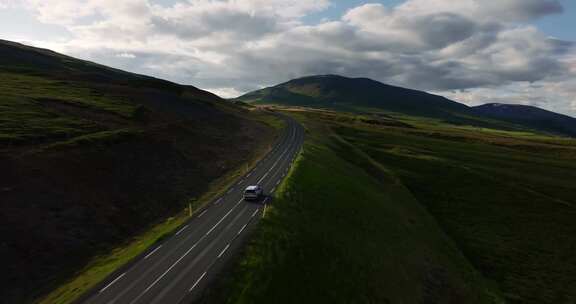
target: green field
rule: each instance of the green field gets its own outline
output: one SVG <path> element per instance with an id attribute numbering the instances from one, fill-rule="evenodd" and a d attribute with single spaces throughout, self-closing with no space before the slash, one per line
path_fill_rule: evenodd
<path id="1" fill-rule="evenodd" d="M 221 281 L 207 297 L 214 302 L 244 303 L 573 303 L 576 299 L 576 243 L 573 238 L 576 233 L 576 199 L 575 170 L 576 146 L 575 141 L 532 134 L 434 124 L 423 120 L 403 120 L 404 126 L 388 126 L 390 122 L 379 124 L 360 116 L 319 111 L 301 112 L 293 114 L 307 127 L 308 135 L 304 150 L 295 168 L 278 193 L 270 213 L 259 225 L 248 248 L 233 266 L 232 276 Z"/>
<path id="2" fill-rule="evenodd" d="M 308 129 L 308 139 L 295 168 L 281 187 L 271 208 L 256 230 L 253 241 L 228 278 L 221 284 L 226 292 L 212 292 L 211 302 L 246 303 L 472 303 L 497 302 L 499 293 L 476 272 L 428 213 L 397 179 L 384 169 L 374 165 L 362 152 L 343 142 L 327 126 L 299 116 Z"/>
<path id="3" fill-rule="evenodd" d="M 110 127 L 120 123 L 124 124 L 135 116 L 138 107 L 117 97 L 107 96 L 97 91 L 86 88 L 86 85 L 54 80 L 44 77 L 33 76 L 2 72 L 0 78 L 0 145 L 9 145 L 48 142 L 72 138 L 78 136 L 114 129 Z M 100 122 L 105 118 L 111 118 L 111 122 L 107 124 Z"/>

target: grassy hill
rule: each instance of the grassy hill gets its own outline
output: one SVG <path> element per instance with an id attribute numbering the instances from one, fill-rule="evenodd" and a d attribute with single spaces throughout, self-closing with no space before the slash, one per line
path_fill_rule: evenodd
<path id="1" fill-rule="evenodd" d="M 0 169 L 0 240 L 0 253 L 4 266 L 0 282 L 0 295 L 3 303 L 26 303 L 58 286 L 72 277 L 95 256 L 104 255 L 171 216 L 177 214 L 189 203 L 195 204 L 213 183 L 233 173 L 265 150 L 274 136 L 273 128 L 264 123 L 265 116 L 228 103 L 208 92 L 145 76 L 125 72 L 40 49 L 0 40 Z"/>
<path id="2" fill-rule="evenodd" d="M 573 236 L 576 231 L 576 187 L 572 182 L 575 178 L 576 142 L 571 139 L 541 136 L 534 134 L 442 125 L 421 118 L 394 122 L 387 119 L 375 124 L 379 117 L 323 111 L 298 110 L 290 113 L 304 124 L 308 132 L 304 150 L 289 177 L 280 187 L 275 199 L 245 252 L 205 299 L 209 303 L 569 303 L 576 301 L 576 265 Z"/>
<path id="3" fill-rule="evenodd" d="M 295 106 L 307 106 L 329 108 L 371 108 L 422 116 L 446 118 L 458 113 L 467 113 L 471 110 L 466 106 L 449 100 L 443 97 L 430 94 L 424 92 L 387 85 L 367 78 L 350 78 L 334 75 L 321 75 L 299 78 L 275 86 L 252 92 L 239 97 L 235 100 L 254 103 L 265 103 Z"/>
<path id="4" fill-rule="evenodd" d="M 561 134 L 576 137 L 576 118 L 556 113 L 531 106 L 492 103 L 474 107 L 475 112 L 483 116 L 506 121 L 520 125 L 527 126 L 537 130 L 540 130 L 556 134 Z"/>
<path id="5" fill-rule="evenodd" d="M 359 113 L 364 112 L 378 112 L 388 115 L 407 115 L 419 117 L 432 118 L 455 125 L 467 125 L 505 130 L 529 130 L 574 137 L 576 133 L 576 119 L 532 107 L 532 114 L 528 114 L 525 107 L 509 105 L 506 113 L 492 111 L 488 111 L 489 106 L 472 108 L 440 96 L 420 91 L 387 85 L 367 78 L 350 78 L 334 75 L 320 75 L 294 79 L 282 84 L 248 93 L 233 100 L 249 103 L 308 107 L 340 110 Z"/>

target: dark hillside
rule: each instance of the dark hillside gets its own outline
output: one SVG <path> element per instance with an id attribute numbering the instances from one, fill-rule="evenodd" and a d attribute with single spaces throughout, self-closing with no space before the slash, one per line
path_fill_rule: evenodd
<path id="1" fill-rule="evenodd" d="M 320 75 L 300 78 L 289 81 L 270 88 L 252 92 L 237 98 L 237 100 L 248 102 L 323 107 L 329 108 L 346 107 L 371 108 L 416 115 L 444 118 L 449 117 L 456 113 L 468 113 L 469 109 L 467 106 L 454 102 L 443 97 L 423 92 L 388 85 L 366 78 L 350 78 L 334 75 Z"/>
<path id="2" fill-rule="evenodd" d="M 163 219 L 181 210 L 191 199 L 199 197 L 213 181 L 233 171 L 263 151 L 273 136 L 273 132 L 245 109 L 223 102 L 217 96 L 190 86 L 185 86 L 117 70 L 43 50 L 2 41 L 0 45 L 0 204 L 0 253 L 4 266 L 0 282 L 1 303 L 25 303 L 61 284 L 95 255 L 103 254 Z"/>
<path id="3" fill-rule="evenodd" d="M 533 107 L 507 105 L 497 108 L 492 104 L 473 108 L 440 96 L 416 90 L 393 86 L 366 78 L 351 78 L 334 75 L 319 75 L 294 79 L 278 85 L 250 92 L 233 100 L 249 103 L 320 108 L 360 113 L 365 112 L 383 112 L 420 117 L 431 118 L 454 125 L 466 125 L 478 127 L 504 130 L 535 131 L 550 133 L 566 136 L 576 136 L 576 119 Z"/>
<path id="4" fill-rule="evenodd" d="M 538 130 L 546 131 L 554 134 L 567 135 L 574 137 L 576 136 L 576 118 L 556 113 L 531 106 L 494 103 L 474 107 L 474 110 L 481 115 L 522 125 Z"/>

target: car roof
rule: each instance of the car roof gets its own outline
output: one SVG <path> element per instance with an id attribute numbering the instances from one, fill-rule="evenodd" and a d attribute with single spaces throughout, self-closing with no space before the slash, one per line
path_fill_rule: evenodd
<path id="1" fill-rule="evenodd" d="M 256 190 L 260 187 L 257 185 L 251 185 L 247 187 L 246 190 Z"/>

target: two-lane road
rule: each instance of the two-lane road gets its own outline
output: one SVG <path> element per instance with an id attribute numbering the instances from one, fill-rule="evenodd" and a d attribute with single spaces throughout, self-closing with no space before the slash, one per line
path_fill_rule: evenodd
<path id="1" fill-rule="evenodd" d="M 260 219 L 265 202 L 258 203 L 242 201 L 242 193 L 247 185 L 261 184 L 267 194 L 272 193 L 286 174 L 301 146 L 304 138 L 303 128 L 291 118 L 283 116 L 287 124 L 274 148 L 251 172 L 244 176 L 221 197 L 212 202 L 209 206 L 192 218 L 171 237 L 161 244 L 151 248 L 128 267 L 113 274 L 97 287 L 81 298 L 80 302 L 92 304 L 180 303 L 192 301 L 202 290 L 229 257 L 232 251 L 238 248 L 248 228 Z"/>

